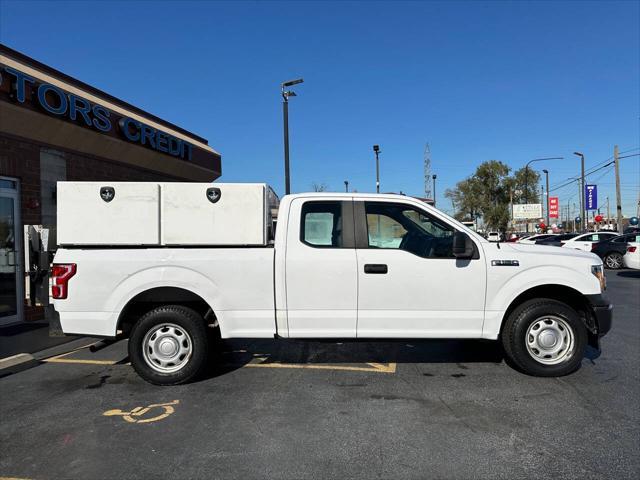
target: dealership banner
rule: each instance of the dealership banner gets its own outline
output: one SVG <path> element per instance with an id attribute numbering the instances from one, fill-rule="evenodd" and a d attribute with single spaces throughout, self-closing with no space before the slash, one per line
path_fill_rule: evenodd
<path id="1" fill-rule="evenodd" d="M 559 197 L 549 197 L 549 217 L 552 218 L 558 218 L 559 216 Z"/>
<path id="2" fill-rule="evenodd" d="M 542 204 L 539 203 L 535 204 L 513 204 L 513 219 L 517 220 L 534 219 L 539 219 L 542 215 Z"/>
<path id="3" fill-rule="evenodd" d="M 598 206 L 597 197 L 597 185 L 585 185 L 585 209 L 589 211 L 590 210 L 597 210 Z"/>

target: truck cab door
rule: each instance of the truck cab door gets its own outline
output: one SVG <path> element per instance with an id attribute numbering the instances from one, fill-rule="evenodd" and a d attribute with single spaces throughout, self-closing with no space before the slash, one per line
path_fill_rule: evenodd
<path id="1" fill-rule="evenodd" d="M 293 199 L 289 211 L 285 257 L 286 311 L 289 337 L 333 338 L 355 337 L 357 316 L 357 265 L 355 247 L 353 219 L 353 202 L 342 197 L 310 197 Z"/>
<path id="2" fill-rule="evenodd" d="M 366 201 L 354 201 L 354 207 L 358 269 L 358 318 L 357 337 L 381 337 L 480 338 L 482 333 L 486 286 L 486 268 L 483 249 L 476 243 L 477 252 L 472 259 L 456 259 L 453 255 L 453 238 L 456 228 L 426 210 L 412 204 L 371 199 Z"/>

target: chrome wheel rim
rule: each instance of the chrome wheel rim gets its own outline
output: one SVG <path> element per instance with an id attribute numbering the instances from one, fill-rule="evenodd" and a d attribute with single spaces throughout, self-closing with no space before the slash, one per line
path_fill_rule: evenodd
<path id="1" fill-rule="evenodd" d="M 178 371 L 188 363 L 192 354 L 193 344 L 191 339 L 187 332 L 181 327 L 177 325 L 168 323 L 164 323 L 159 325 L 148 331 L 144 338 L 142 343 L 144 359 L 148 366 L 160 373 L 172 373 Z"/>
<path id="2" fill-rule="evenodd" d="M 620 268 L 622 264 L 622 256 L 619 254 L 611 254 L 606 257 L 605 262 L 608 268 L 615 269 Z"/>
<path id="3" fill-rule="evenodd" d="M 537 319 L 529 326 L 525 340 L 526 345 L 528 352 L 533 359 L 542 364 L 549 365 L 555 365 L 566 361 L 574 355 L 575 337 L 572 329 L 565 320 L 557 316 L 551 315 L 547 315 Z"/>

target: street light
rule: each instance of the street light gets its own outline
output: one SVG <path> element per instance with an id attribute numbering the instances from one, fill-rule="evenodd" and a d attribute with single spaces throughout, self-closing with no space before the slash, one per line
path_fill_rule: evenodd
<path id="1" fill-rule="evenodd" d="M 432 175 L 433 183 L 433 206 L 436 207 L 436 181 L 437 175 L 435 174 Z"/>
<path id="2" fill-rule="evenodd" d="M 303 83 L 303 78 L 296 79 L 281 83 L 281 93 L 283 100 L 283 116 L 284 144 L 285 166 L 285 194 L 290 194 L 290 180 L 289 157 L 289 140 L 288 117 L 288 98 L 297 96 L 294 91 L 284 90 L 288 87 L 302 83 Z"/>
<path id="3" fill-rule="evenodd" d="M 345 187 L 345 192 L 349 193 L 349 181 L 347 180 L 344 181 Z"/>
<path id="4" fill-rule="evenodd" d="M 549 174 L 548 170 L 544 169 L 543 170 L 544 174 L 545 172 L 546 182 L 546 222 L 547 228 L 550 224 L 550 220 L 549 209 L 550 204 L 549 195 Z"/>
<path id="5" fill-rule="evenodd" d="M 381 151 L 379 145 L 373 145 L 373 150 L 375 154 L 376 160 L 376 192 L 380 194 L 380 189 L 379 168 L 379 154 Z"/>
<path id="6" fill-rule="evenodd" d="M 581 226 L 588 225 L 588 222 L 586 222 L 585 201 L 585 180 L 584 159 L 584 155 L 580 152 L 574 152 L 573 154 L 581 158 L 581 170 L 580 191 L 581 189 L 580 196 L 580 216 L 582 220 Z"/>

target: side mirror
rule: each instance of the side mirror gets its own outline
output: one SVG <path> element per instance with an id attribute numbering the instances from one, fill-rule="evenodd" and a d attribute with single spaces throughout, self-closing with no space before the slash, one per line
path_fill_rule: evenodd
<path id="1" fill-rule="evenodd" d="M 469 259 L 473 258 L 474 254 L 474 243 L 468 235 L 463 232 L 457 231 L 454 235 L 453 244 L 453 254 L 456 258 L 461 259 Z"/>

